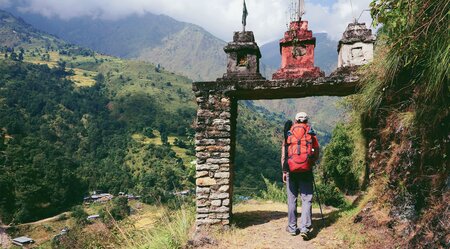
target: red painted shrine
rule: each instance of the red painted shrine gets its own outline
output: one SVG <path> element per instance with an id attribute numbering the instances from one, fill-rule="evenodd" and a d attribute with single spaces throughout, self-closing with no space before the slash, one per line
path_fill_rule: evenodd
<path id="1" fill-rule="evenodd" d="M 289 30 L 285 32 L 284 38 L 280 40 L 280 50 L 282 58 L 281 67 L 277 72 L 273 74 L 273 80 L 282 79 L 311 78 L 321 77 L 325 75 L 319 68 L 314 66 L 314 51 L 316 43 L 316 38 L 312 36 L 312 31 L 308 29 L 308 21 L 304 21 L 300 20 L 291 22 L 290 25 Z"/>

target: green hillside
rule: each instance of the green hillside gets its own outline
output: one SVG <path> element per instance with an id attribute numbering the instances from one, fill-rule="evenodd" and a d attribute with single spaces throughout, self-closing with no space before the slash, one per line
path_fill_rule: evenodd
<path id="1" fill-rule="evenodd" d="M 16 18 L 7 12 L 0 10 L 0 45 L 7 47 L 14 47 L 19 45 L 28 46 L 32 43 L 34 47 L 39 45 L 44 46 L 51 44 L 61 43 L 58 39 L 37 30 L 27 23 L 21 19 Z"/>
<path id="2" fill-rule="evenodd" d="M 2 221 L 18 223 L 48 217 L 79 203 L 89 190 L 102 190 L 116 194 L 121 191 L 141 195 L 144 201 L 149 203 L 167 200 L 173 191 L 193 188 L 193 178 L 195 171 L 193 144 L 193 123 L 196 108 L 190 80 L 149 63 L 125 60 L 99 54 L 93 51 L 72 45 L 35 29 L 5 12 L 2 12 L 1 26 L 7 36 L 4 40 L 11 41 L 16 34 L 23 38 L 12 45 L 6 42 L 0 44 L 0 112 L 3 117 L 0 121 L 1 168 L 0 187 L 5 191 L 0 198 L 0 214 Z M 267 156 L 255 155 L 249 157 L 245 154 L 256 142 L 242 141 L 238 146 L 237 161 L 246 161 L 240 167 L 256 169 L 262 161 L 268 167 L 262 173 L 272 180 L 279 180 L 273 169 L 278 167 L 277 151 L 279 147 L 266 143 L 257 146 L 271 152 Z M 274 114 L 257 112 L 242 104 L 240 118 L 246 118 L 249 114 L 255 122 L 242 124 L 240 131 L 249 133 L 257 123 L 265 123 L 259 136 L 273 135 L 280 122 L 269 119 Z M 257 175 L 251 184 L 259 189 L 265 186 L 261 178 Z M 246 185 L 246 179 L 238 179 L 237 186 Z M 259 161 L 243 159 L 255 157 L 259 156 Z"/>
<path id="3" fill-rule="evenodd" d="M 47 18 L 37 14 L 14 12 L 38 28 L 62 38 L 68 41 L 106 54 L 147 61 L 173 72 L 186 76 L 194 80 L 213 80 L 222 76 L 226 69 L 226 55 L 223 51 L 225 43 L 198 26 L 181 22 L 167 16 L 148 13 L 141 16 L 131 16 L 118 20 L 106 20 L 86 18 L 75 18 L 68 20 L 63 20 L 56 18 Z M 259 101 L 255 103 L 277 113 L 282 113 L 291 119 L 300 109 L 308 111 L 323 131 L 327 133 L 327 142 L 337 120 L 342 120 L 342 110 L 336 110 L 335 107 L 340 98 L 329 98 L 325 97 L 290 100 Z M 326 34 L 317 32 L 316 64 L 328 74 L 337 66 L 337 42 L 328 39 Z M 278 68 L 281 61 L 278 40 L 261 46 L 262 57 L 261 64 L 262 74 L 269 79 Z M 333 110 L 327 110 L 330 106 Z"/>

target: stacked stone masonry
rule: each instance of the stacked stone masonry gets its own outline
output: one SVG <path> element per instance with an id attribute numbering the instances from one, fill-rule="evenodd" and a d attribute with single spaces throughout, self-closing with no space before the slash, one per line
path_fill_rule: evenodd
<path id="1" fill-rule="evenodd" d="M 208 225 L 217 225 L 228 226 L 230 222 L 232 189 L 230 186 L 232 177 L 231 173 L 232 137 L 232 126 L 231 122 L 232 112 L 232 99 L 219 92 L 209 91 L 197 91 L 196 94 L 198 106 L 196 129 L 196 135 L 195 139 L 197 163 L 196 172 L 196 195 L 197 211 L 196 222 L 197 226 Z"/>

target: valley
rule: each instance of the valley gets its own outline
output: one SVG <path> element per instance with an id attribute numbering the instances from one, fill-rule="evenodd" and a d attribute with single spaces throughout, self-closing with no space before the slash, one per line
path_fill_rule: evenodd
<path id="1" fill-rule="evenodd" d="M 348 25 L 339 46 L 348 48 L 348 62 L 364 61 L 360 66 L 341 67 L 337 79 L 326 86 L 333 87 L 336 82 L 357 82 L 343 77 L 346 72 L 354 73 L 360 84 L 346 97 L 315 97 L 299 99 L 259 100 L 239 100 L 235 106 L 232 90 L 258 91 L 251 99 L 256 99 L 266 87 L 279 87 L 271 81 L 238 81 L 243 84 L 232 89 L 213 84 L 198 88 L 196 82 L 216 79 L 226 73 L 227 61 L 223 48 L 226 43 L 201 27 L 161 14 L 153 14 L 153 7 L 162 11 L 154 13 L 183 13 L 175 18 L 186 20 L 187 11 L 176 9 L 186 4 L 182 1 L 161 5 L 138 1 L 103 5 L 96 1 L 56 2 L 22 0 L 0 2 L 0 33 L 0 248 L 17 248 L 11 245 L 29 237 L 36 241 L 24 248 L 279 248 L 448 248 L 449 212 L 449 101 L 448 70 L 449 58 L 447 14 L 450 9 L 450 2 L 429 0 L 407 1 L 362 1 L 350 7 L 340 1 L 307 2 L 306 20 L 311 21 L 318 17 L 327 22 L 338 20 Z M 280 165 L 280 148 L 285 122 L 301 110 L 307 112 L 320 144 L 320 158 L 305 157 L 313 170 L 312 185 L 312 231 L 286 231 L 288 192 L 292 191 L 282 180 Z M 293 6 L 282 59 L 291 59 L 290 78 L 281 78 L 283 90 L 305 89 L 310 97 L 321 85 L 319 67 L 328 75 L 337 68 L 337 41 L 330 40 L 326 33 L 310 33 L 303 18 L 304 1 L 299 1 L 298 10 Z M 252 26 L 257 16 L 266 30 L 254 26 L 260 33 L 269 32 L 271 22 L 280 24 L 281 13 L 265 4 L 254 5 L 248 0 L 249 13 L 244 0 L 243 23 L 245 28 L 247 15 Z M 279 40 L 260 45 L 262 53 L 261 70 L 267 80 L 280 65 Z M 249 72 L 258 68 L 242 39 L 242 50 L 233 54 L 231 67 L 237 78 L 255 76 Z M 226 17 L 236 19 L 234 2 L 205 4 L 194 11 L 208 7 L 225 16 L 224 20 L 213 19 L 225 29 L 230 29 Z M 353 8 L 371 16 L 372 30 L 351 15 Z M 319 32 L 342 30 L 337 23 L 333 23 Z M 373 46 L 366 50 L 357 41 Z M 309 79 L 311 71 L 319 78 Z M 299 156 L 303 145 L 297 142 Z"/>
<path id="2" fill-rule="evenodd" d="M 52 151 L 56 145 L 60 154 L 44 154 L 42 163 L 53 162 L 53 167 L 59 167 L 61 158 L 69 161 L 72 168 L 58 169 L 59 174 L 69 174 L 81 186 L 71 196 L 70 203 L 56 203 L 59 198 L 64 198 L 64 193 L 54 200 L 43 196 L 29 202 L 30 206 L 11 203 L 5 204 L 6 216 L 3 223 L 32 221 L 65 210 L 82 199 L 82 195 L 89 190 L 99 189 L 112 192 L 129 191 L 143 196 L 146 202 L 158 201 L 160 196 L 169 198 L 172 191 L 192 188 L 195 171 L 193 145 L 193 131 L 192 124 L 195 112 L 195 104 L 189 79 L 167 71 L 161 66 L 139 61 L 126 60 L 102 54 L 67 43 L 57 38 L 37 30 L 6 12 L 1 12 L 2 32 L 10 37 L 9 42 L 19 34 L 21 38 L 15 41 L 12 47 L 1 46 L 1 62 L 2 98 L 6 101 L 1 110 L 2 115 L 11 117 L 1 120 L 3 148 L 7 158 L 25 150 L 25 141 L 31 144 L 41 143 L 41 151 Z M 251 103 L 241 104 L 242 112 L 240 118 L 260 121 L 242 126 L 243 131 L 258 127 L 267 137 L 277 133 L 275 127 L 282 123 L 281 117 L 273 118 L 261 127 L 262 121 L 274 115 L 268 112 L 258 112 Z M 51 166 L 38 166 L 35 153 L 25 153 L 24 162 L 6 160 L 3 173 L 18 174 L 17 163 L 25 165 L 21 170 L 24 174 L 31 169 L 40 169 L 43 176 L 47 176 L 46 168 Z M 36 194 L 41 184 L 48 184 L 49 179 L 43 177 L 42 182 L 5 178 L 0 181 L 6 188 L 22 186 L 28 188 L 30 183 L 38 188 L 30 192 L 24 191 L 25 196 Z M 272 180 L 277 179 L 277 174 L 272 173 L 277 167 L 276 158 L 267 155 L 265 164 L 270 165 L 264 174 Z M 36 205 L 45 205 L 45 213 L 37 215 L 32 213 L 18 217 L 18 210 L 31 211 Z M 254 146 L 247 141 L 242 141 L 239 154 L 244 156 L 248 146 Z M 54 192 L 59 188 L 69 190 L 63 182 L 53 180 Z M 261 146 L 277 155 L 275 146 L 266 144 Z M 10 191 L 3 201 L 9 202 L 7 198 L 22 198 Z M 259 177 L 252 183 L 263 187 L 264 183 Z M 248 167 L 258 167 L 250 161 L 242 170 Z M 33 77 L 33 83 L 26 80 Z M 25 96 L 32 97 L 27 102 Z M 12 75 L 9 71 L 18 72 Z"/>

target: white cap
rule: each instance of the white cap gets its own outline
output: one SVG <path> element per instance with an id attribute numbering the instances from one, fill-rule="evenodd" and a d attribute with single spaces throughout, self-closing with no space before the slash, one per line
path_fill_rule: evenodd
<path id="1" fill-rule="evenodd" d="M 303 112 L 300 112 L 296 114 L 295 119 L 297 121 L 304 122 L 308 120 L 308 117 L 307 113 Z"/>

